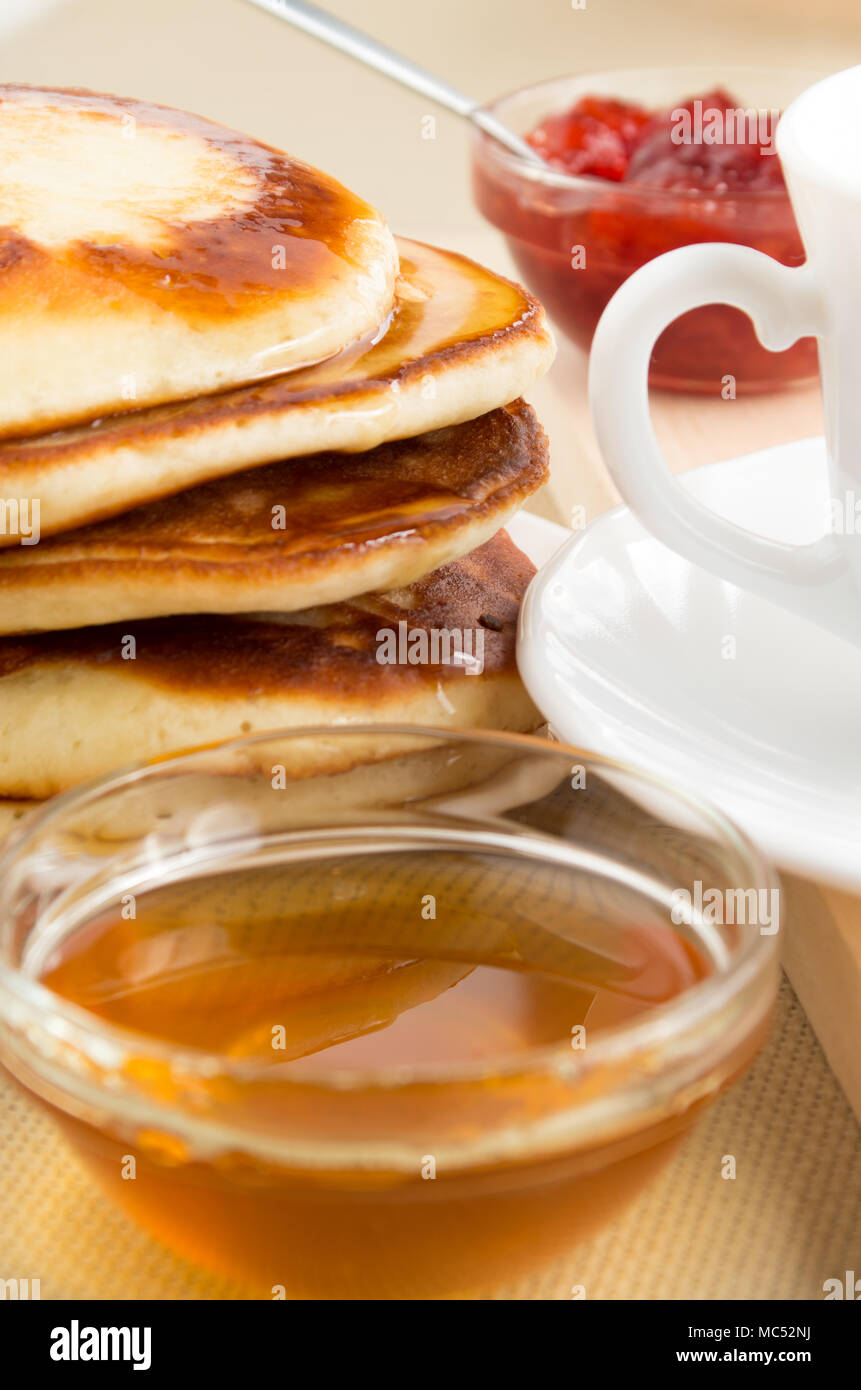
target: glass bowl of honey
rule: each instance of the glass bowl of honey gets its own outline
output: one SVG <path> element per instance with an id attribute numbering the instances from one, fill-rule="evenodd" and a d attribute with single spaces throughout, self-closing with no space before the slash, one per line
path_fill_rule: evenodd
<path id="1" fill-rule="evenodd" d="M 612 71 L 553 79 L 517 91 L 488 106 L 501 121 L 531 142 L 545 164 L 533 164 L 479 132 L 474 141 L 473 180 L 477 207 L 504 235 L 523 282 L 541 299 L 560 328 L 575 345 L 587 351 L 603 308 L 625 279 L 646 262 L 674 248 L 700 242 L 726 242 L 751 246 L 792 267 L 804 262 L 804 250 L 775 148 L 775 133 L 781 111 L 820 74 L 790 69 L 760 69 L 722 65 Z M 654 346 L 648 379 L 653 387 L 721 395 L 730 376 L 736 393 L 754 393 L 811 383 L 819 377 L 815 338 L 803 338 L 783 353 L 772 353 L 762 346 L 747 315 L 728 304 L 714 304 L 693 310 L 669 324 Z"/>
<path id="2" fill-rule="evenodd" d="M 561 744 L 531 736 L 380 726 L 324 728 L 248 737 L 114 775 L 58 798 L 14 832 L 0 866 L 0 1061 L 50 1114 L 104 1189 L 154 1236 L 201 1266 L 233 1276 L 254 1298 L 478 1298 L 564 1254 L 617 1214 L 670 1158 L 701 1110 L 744 1070 L 766 1033 L 777 984 L 777 882 L 755 848 L 718 813 L 643 773 Z"/>

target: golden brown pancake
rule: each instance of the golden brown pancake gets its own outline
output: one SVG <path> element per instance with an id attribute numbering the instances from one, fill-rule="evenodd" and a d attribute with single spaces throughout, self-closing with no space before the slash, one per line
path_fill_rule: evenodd
<path id="1" fill-rule="evenodd" d="M 0 798 L 0 850 L 4 849 L 4 843 L 12 832 L 31 812 L 39 807 L 43 803 L 36 801 L 5 799 Z"/>
<path id="2" fill-rule="evenodd" d="M 535 569 L 503 530 L 479 549 L 400 590 L 292 613 L 155 619 L 0 640 L 0 796 L 41 798 L 129 762 L 163 756 L 241 734 L 283 727 L 391 722 L 523 730 L 535 728 L 541 720 L 519 679 L 514 655 L 519 604 Z"/>
<path id="3" fill-rule="evenodd" d="M 527 292 L 459 255 L 400 240 L 401 271 L 395 312 L 387 332 L 375 346 L 360 345 L 308 371 L 296 371 L 259 384 L 174 405 L 113 416 L 95 424 L 32 439 L 0 442 L 0 499 L 39 499 L 39 531 L 46 536 L 106 517 L 210 479 L 277 460 L 328 450 L 356 452 L 474 418 L 518 398 L 550 364 L 554 350 L 541 307 Z M 11 545 L 31 528 L 31 519 L 0 505 L 0 546 Z"/>
<path id="4" fill-rule="evenodd" d="M 405 585 L 481 544 L 500 528 L 547 477 L 547 442 L 532 409 L 520 401 L 474 420 L 404 441 L 394 441 L 357 456 L 327 453 L 276 463 L 205 484 L 115 518 L 0 554 L 0 633 L 59 629 L 183 613 L 291 611 Z"/>
<path id="5" fill-rule="evenodd" d="M 346 741 L 335 728 L 293 735 L 278 732 L 219 745 L 195 754 L 196 770 L 186 765 L 179 780 L 168 772 L 160 781 L 128 779 L 120 795 L 115 787 L 108 802 L 95 797 L 64 812 L 62 839 L 70 858 L 154 832 L 170 841 L 200 842 L 201 836 L 238 823 L 253 824 L 263 831 L 331 825 L 335 816 L 365 824 L 409 800 L 414 807 L 454 815 L 500 815 L 533 796 L 558 786 L 558 773 L 507 739 L 499 745 L 428 740 L 417 733 L 356 732 Z M 0 845 L 24 819 L 49 802 L 0 798 Z M 290 786 L 289 802 L 277 794 L 284 788 L 271 782 L 271 766 L 283 767 Z"/>
<path id="6" fill-rule="evenodd" d="M 0 97 L 0 436 L 31 433 L 113 412 L 213 391 L 323 360 L 363 335 L 375 331 L 391 310 L 397 263 L 395 244 L 379 213 L 333 179 L 279 151 L 210 121 L 161 106 L 83 91 L 3 86 Z"/>

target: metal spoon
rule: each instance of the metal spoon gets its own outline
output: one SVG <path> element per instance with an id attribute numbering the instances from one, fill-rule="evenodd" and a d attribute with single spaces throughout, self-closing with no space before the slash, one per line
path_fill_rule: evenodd
<path id="1" fill-rule="evenodd" d="M 258 7 L 288 22 L 461 116 L 466 118 L 512 152 L 534 164 L 543 165 L 543 161 L 529 145 L 495 117 L 476 103 L 469 97 L 406 58 L 321 9 L 302 0 L 249 0 Z"/>

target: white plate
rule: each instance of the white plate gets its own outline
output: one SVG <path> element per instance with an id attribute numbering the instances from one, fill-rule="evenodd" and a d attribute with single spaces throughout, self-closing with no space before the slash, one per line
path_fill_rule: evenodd
<path id="1" fill-rule="evenodd" d="M 587 529 L 569 538 L 532 581 L 522 608 L 518 652 L 519 670 L 534 700 L 562 738 L 643 766 L 711 800 L 733 819 L 779 864 L 813 877 L 861 891 L 861 651 L 686 562 L 653 539 L 624 507 L 599 516 Z M 685 484 L 706 504 L 747 528 L 784 540 L 808 541 L 825 530 L 829 497 L 823 440 L 814 438 L 703 468 L 685 475 Z"/>

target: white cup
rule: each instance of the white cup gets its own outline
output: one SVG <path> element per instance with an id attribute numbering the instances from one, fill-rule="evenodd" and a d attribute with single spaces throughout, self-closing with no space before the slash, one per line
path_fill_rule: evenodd
<path id="1" fill-rule="evenodd" d="M 698 244 L 674 250 L 647 263 L 624 283 L 607 306 L 594 335 L 590 361 L 590 401 L 597 437 L 605 462 L 623 498 L 653 535 L 687 560 L 787 608 L 845 638 L 861 643 L 861 66 L 817 82 L 790 105 L 777 126 L 777 147 L 808 259 L 800 268 L 790 268 L 751 248 L 730 244 Z M 717 302 L 731 304 L 749 315 L 763 344 L 772 351 L 785 349 L 802 336 L 817 336 L 825 407 L 833 529 L 811 545 L 791 545 L 756 535 L 722 518 L 694 499 L 672 474 L 658 446 L 649 414 L 647 377 L 650 354 L 657 337 L 670 322 L 691 309 Z"/>

